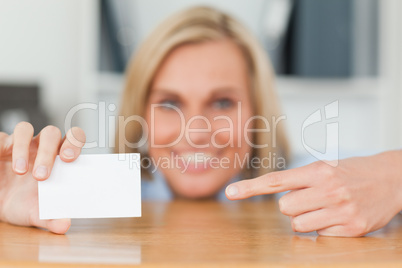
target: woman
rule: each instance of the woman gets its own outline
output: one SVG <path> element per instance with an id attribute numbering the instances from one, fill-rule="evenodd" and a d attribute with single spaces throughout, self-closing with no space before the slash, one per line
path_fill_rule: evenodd
<path id="1" fill-rule="evenodd" d="M 200 7 L 183 11 L 173 16 L 160 25 L 144 42 L 138 50 L 128 69 L 121 113 L 126 123 L 122 124 L 116 136 L 116 151 L 122 153 L 141 151 L 153 164 L 152 169 L 157 168 L 166 180 L 173 196 L 180 198 L 215 198 L 229 182 L 243 176 L 261 175 L 277 168 L 269 163 L 255 163 L 261 159 L 281 158 L 280 167 L 284 166 L 284 160 L 288 153 L 288 147 L 280 117 L 277 99 L 272 86 L 272 71 L 264 51 L 248 30 L 230 16 L 210 8 Z M 72 162 L 78 157 L 86 136 L 80 128 L 72 128 L 62 141 L 60 130 L 51 126 L 44 128 L 37 137 L 33 137 L 32 125 L 23 122 L 17 125 L 12 136 L 1 133 L 2 161 L 0 169 L 3 173 L 1 183 L 1 220 L 19 225 L 42 227 L 56 233 L 65 233 L 70 225 L 70 220 L 38 220 L 37 181 L 48 179 L 57 153 L 64 162 Z M 147 127 L 128 119 L 133 116 L 144 117 Z M 146 191 L 151 195 L 159 193 Z M 144 137 L 148 142 L 144 145 Z"/>
<path id="2" fill-rule="evenodd" d="M 227 15 L 209 8 L 193 8 L 175 15 L 160 25 L 147 39 L 138 50 L 129 67 L 127 75 L 127 84 L 123 95 L 121 115 L 128 119 L 132 115 L 147 119 L 148 129 L 143 129 L 142 124 L 127 124 L 116 136 L 116 152 L 138 152 L 137 145 L 142 138 L 148 138 L 148 144 L 142 147 L 142 158 L 149 156 L 154 165 L 159 163 L 158 168 L 162 172 L 174 195 L 187 198 L 204 198 L 216 195 L 218 191 L 241 171 L 241 163 L 262 158 L 288 156 L 288 147 L 284 133 L 283 124 L 272 121 L 280 117 L 278 102 L 272 87 L 272 72 L 264 51 L 254 37 L 239 23 Z M 261 175 L 276 168 L 272 166 L 253 169 L 247 162 L 243 167 L 243 174 L 252 175 Z M 212 166 L 210 161 L 215 161 L 218 168 Z M 160 163 L 166 159 L 166 169 Z M 266 130 L 253 133 L 254 129 Z M 148 174 L 146 169 L 142 174 Z"/>

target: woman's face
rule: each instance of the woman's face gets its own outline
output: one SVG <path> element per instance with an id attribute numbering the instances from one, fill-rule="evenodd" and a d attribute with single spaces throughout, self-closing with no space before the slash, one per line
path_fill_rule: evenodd
<path id="1" fill-rule="evenodd" d="M 250 144 L 251 138 L 250 132 L 244 131 L 246 122 L 252 115 L 252 111 L 250 95 L 250 84 L 246 61 L 239 47 L 230 40 L 221 40 L 181 46 L 172 51 L 161 65 L 153 80 L 147 105 L 146 118 L 149 128 L 149 154 L 153 162 L 162 173 L 176 196 L 188 198 L 204 198 L 213 196 L 235 176 L 247 162 L 246 156 L 250 154 L 251 150 Z"/>

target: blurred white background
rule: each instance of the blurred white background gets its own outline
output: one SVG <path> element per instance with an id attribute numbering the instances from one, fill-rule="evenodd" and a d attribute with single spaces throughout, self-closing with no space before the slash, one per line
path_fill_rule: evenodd
<path id="1" fill-rule="evenodd" d="M 100 17 L 101 1 L 91 0 L 44 0 L 28 1 L 0 0 L 0 84 L 36 84 L 40 86 L 40 107 L 47 114 L 50 123 L 59 127 L 64 131 L 64 120 L 69 110 L 77 104 L 85 102 L 97 103 L 101 101 L 118 105 L 120 93 L 124 83 L 123 74 L 106 70 L 101 67 L 103 52 L 100 46 L 102 42 Z M 355 63 L 352 67 L 353 74 L 346 77 L 318 78 L 287 75 L 278 75 L 276 86 L 280 97 L 293 150 L 297 154 L 307 154 L 301 143 L 301 126 L 305 119 L 315 111 L 334 101 L 339 100 L 339 148 L 341 157 L 368 153 L 387 149 L 402 148 L 402 93 L 402 2 L 398 0 L 374 0 L 376 4 L 378 30 L 375 61 L 368 61 L 370 55 L 366 51 L 369 33 L 375 29 L 358 25 L 358 20 L 351 22 L 351 27 L 359 27 L 353 37 Z M 289 16 L 285 4 L 293 1 L 263 0 L 248 1 L 240 0 L 203 1 L 175 0 L 166 1 L 156 0 L 122 0 L 116 5 L 119 22 L 121 26 L 120 41 L 125 47 L 124 55 L 131 54 L 131 50 L 164 18 L 173 12 L 185 7 L 201 3 L 219 7 L 233 14 L 244 22 L 258 37 L 282 38 L 281 27 L 286 27 L 286 20 L 281 21 L 281 17 Z M 88 136 L 88 141 L 97 141 L 99 137 L 98 113 L 94 110 L 76 115 L 74 122 L 85 130 Z M 325 143 L 325 121 L 309 127 L 306 131 L 306 142 L 312 147 L 322 150 Z M 365 13 L 363 0 L 349 0 L 354 2 L 354 18 L 363 18 Z M 365 71 L 372 62 L 376 64 L 376 75 L 366 75 Z M 89 153 L 108 152 L 107 148 L 88 149 Z M 271 5 L 266 3 L 283 2 L 282 7 Z M 106 111 L 106 117 L 116 112 Z M 110 137 L 106 130 L 106 140 Z"/>

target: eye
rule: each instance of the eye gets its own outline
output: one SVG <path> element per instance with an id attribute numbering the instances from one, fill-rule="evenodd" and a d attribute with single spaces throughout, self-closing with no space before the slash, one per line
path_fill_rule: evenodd
<path id="1" fill-rule="evenodd" d="M 175 108 L 179 108 L 180 104 L 178 101 L 174 100 L 173 100 L 168 99 L 164 100 L 158 103 L 161 105 L 160 108 L 170 110 Z"/>
<path id="2" fill-rule="evenodd" d="M 227 98 L 222 98 L 213 102 L 213 107 L 216 109 L 228 109 L 232 107 L 233 105 L 233 101 L 231 99 Z"/>

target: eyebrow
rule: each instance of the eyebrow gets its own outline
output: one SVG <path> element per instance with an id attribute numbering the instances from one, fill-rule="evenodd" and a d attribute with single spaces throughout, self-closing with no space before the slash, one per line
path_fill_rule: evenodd
<path id="1" fill-rule="evenodd" d="M 178 97 L 178 94 L 173 91 L 174 90 L 164 89 L 159 89 L 155 90 L 151 90 L 149 94 L 150 95 L 157 94 L 169 96 L 174 97 Z"/>
<path id="2" fill-rule="evenodd" d="M 212 92 L 211 96 L 209 97 L 214 97 L 218 95 L 235 94 L 238 92 L 233 88 L 231 87 L 221 87 L 223 88 L 218 88 Z"/>
<path id="3" fill-rule="evenodd" d="M 218 96 L 216 95 L 231 94 L 237 93 L 236 92 L 235 88 L 231 87 L 220 87 L 213 89 L 213 91 L 208 97 L 208 98 L 212 98 Z M 156 89 L 151 90 L 150 95 L 155 94 L 159 94 L 172 97 L 179 98 L 180 98 L 178 94 L 173 90 L 166 88 L 159 88 L 161 89 L 156 88 Z"/>

